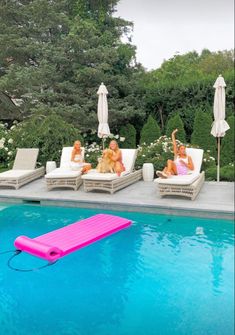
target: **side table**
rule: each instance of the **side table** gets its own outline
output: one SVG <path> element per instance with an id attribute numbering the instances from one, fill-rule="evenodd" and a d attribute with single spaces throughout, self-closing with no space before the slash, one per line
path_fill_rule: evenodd
<path id="1" fill-rule="evenodd" d="M 54 170 L 55 168 L 56 170 L 56 162 L 54 161 L 47 161 L 46 166 L 46 173 L 48 173 Z"/>
<path id="2" fill-rule="evenodd" d="M 153 181 L 154 177 L 154 167 L 152 163 L 145 163 L 144 162 L 142 171 L 143 175 L 143 180 L 146 181 Z"/>

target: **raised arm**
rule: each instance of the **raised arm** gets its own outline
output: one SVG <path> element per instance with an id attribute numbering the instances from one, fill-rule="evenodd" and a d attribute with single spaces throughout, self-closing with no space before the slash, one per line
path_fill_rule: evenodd
<path id="1" fill-rule="evenodd" d="M 175 129 L 172 133 L 171 135 L 173 144 L 173 148 L 174 156 L 177 156 L 178 150 L 177 149 L 177 145 L 175 137 L 175 135 L 178 130 L 179 129 Z"/>

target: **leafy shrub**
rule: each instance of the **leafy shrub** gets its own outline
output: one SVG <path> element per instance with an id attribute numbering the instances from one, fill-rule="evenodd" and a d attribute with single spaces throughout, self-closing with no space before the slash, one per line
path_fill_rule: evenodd
<path id="1" fill-rule="evenodd" d="M 212 156 L 211 155 L 210 150 L 205 150 L 207 151 L 204 151 L 203 155 L 203 159 L 201 169 L 202 171 L 206 171 L 209 168 L 215 167 L 216 165 L 215 158 Z"/>
<path id="2" fill-rule="evenodd" d="M 98 163 L 98 158 L 101 157 L 102 153 L 102 145 L 98 144 L 95 142 L 94 142 L 89 145 L 86 144 L 85 147 L 85 161 L 91 164 L 92 166 L 92 168 L 96 168 L 96 167 Z"/>
<path id="3" fill-rule="evenodd" d="M 194 144 L 205 150 L 210 150 L 211 153 L 215 158 L 216 154 L 216 140 L 211 134 L 211 128 L 213 120 L 210 114 L 202 111 L 203 110 L 200 110 L 196 112 L 196 113 L 194 121 L 193 132 L 191 138 L 191 144 Z"/>
<path id="4" fill-rule="evenodd" d="M 10 131 L 8 135 L 12 140 L 12 145 L 11 152 L 13 152 L 12 159 L 13 159 L 15 155 L 15 151 L 17 147 L 32 148 L 39 148 L 39 155 L 38 160 L 43 166 L 49 160 L 54 160 L 59 164 L 62 148 L 62 147 L 67 146 L 72 146 L 74 141 L 78 139 L 82 141 L 81 137 L 78 130 L 72 125 L 65 122 L 61 117 L 54 114 L 52 114 L 46 117 L 38 116 L 37 115 L 25 121 L 18 124 L 12 129 Z"/>
<path id="5" fill-rule="evenodd" d="M 223 139 L 222 138 L 221 151 L 221 166 L 229 164 L 234 162 L 234 152 L 235 154 L 234 147 L 234 139 L 235 141 L 234 134 L 234 114 L 227 119 L 228 125 L 229 123 L 230 128 L 226 133 Z"/>
<path id="6" fill-rule="evenodd" d="M 171 132 L 172 134 L 173 130 L 178 129 L 177 135 L 176 135 L 178 140 L 182 142 L 181 143 L 185 144 L 186 140 L 186 136 L 184 128 L 184 125 L 182 120 L 179 114 L 176 114 L 176 115 L 170 118 L 167 123 L 166 130 L 166 135 L 167 137 L 171 137 Z"/>
<path id="7" fill-rule="evenodd" d="M 160 138 L 149 145 L 144 144 L 138 148 L 138 153 L 135 167 L 139 169 L 143 166 L 144 163 L 152 163 L 155 170 L 162 170 L 166 165 L 168 159 L 174 159 L 173 147 L 171 138 L 165 136 L 161 136 Z M 204 152 L 202 166 L 201 170 L 205 170 L 211 167 L 215 167 L 215 158 L 211 154 L 209 150 Z M 186 146 L 189 147 L 198 148 L 198 146 L 192 146 L 187 144 Z M 177 145 L 183 144 L 178 140 L 176 139 Z"/>
<path id="8" fill-rule="evenodd" d="M 205 171 L 209 168 L 217 166 L 216 165 L 216 161 L 214 155 L 213 157 L 210 150 L 204 150 L 203 154 L 203 158 L 202 162 L 201 171 Z M 189 144 L 189 147 L 192 148 L 196 148 L 200 149 L 200 146 L 196 145 Z"/>
<path id="9" fill-rule="evenodd" d="M 7 124 L 0 123 L 0 165 L 3 166 L 7 166 L 7 161 L 9 156 L 8 141 L 8 135 Z M 10 154 L 11 156 L 11 151 Z"/>
<path id="10" fill-rule="evenodd" d="M 228 181 L 232 182 L 235 180 L 234 169 L 234 164 L 230 163 L 229 165 L 224 166 L 220 168 L 220 180 L 223 181 Z M 217 167 L 211 167 L 206 170 L 206 179 L 209 180 L 217 180 Z"/>
<path id="11" fill-rule="evenodd" d="M 149 144 L 153 142 L 158 139 L 161 135 L 160 127 L 159 126 L 156 120 L 150 115 L 149 116 L 141 131 L 140 138 L 140 144 L 146 143 L 144 144 Z"/>
<path id="12" fill-rule="evenodd" d="M 122 126 L 120 130 L 120 137 L 125 138 L 125 141 L 120 143 L 120 147 L 123 148 L 136 148 L 136 131 L 135 127 L 131 124 L 127 124 L 127 125 Z"/>
<path id="13" fill-rule="evenodd" d="M 136 165 L 135 165 L 137 169 L 142 168 L 143 164 L 146 163 L 151 163 L 154 165 L 154 169 L 157 170 L 162 170 L 165 166 L 168 159 L 173 159 L 173 151 L 172 140 L 166 136 L 161 136 L 161 137 L 149 145 L 144 144 L 138 148 L 138 153 L 136 161 Z M 180 143 L 177 139 L 177 143 L 180 144 Z"/>

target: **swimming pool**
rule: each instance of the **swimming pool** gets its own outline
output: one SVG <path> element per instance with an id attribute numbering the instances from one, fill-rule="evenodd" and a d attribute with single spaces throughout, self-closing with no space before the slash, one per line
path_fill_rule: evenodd
<path id="1" fill-rule="evenodd" d="M 233 316 L 234 312 L 234 226 L 232 222 L 161 215 L 117 212 L 74 208 L 62 208 L 12 204 L 8 205 L 1 204 L 0 209 L 0 252 L 12 249 L 14 240 L 19 234 L 34 237 L 95 214 L 103 212 L 125 217 L 133 220 L 132 226 L 63 258 L 54 265 L 41 270 L 29 272 L 17 272 L 7 268 L 7 261 L 12 254 L 0 254 L 0 335 L 45 335 L 49 334 L 66 335 L 179 335 L 185 334 L 210 335 L 232 335 L 234 328 Z M 17 267 L 28 268 L 40 266 L 44 261 L 22 253 L 11 262 Z"/>

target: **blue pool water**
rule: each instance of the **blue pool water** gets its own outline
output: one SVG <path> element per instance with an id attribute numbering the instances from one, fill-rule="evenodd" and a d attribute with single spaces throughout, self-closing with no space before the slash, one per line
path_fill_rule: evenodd
<path id="1" fill-rule="evenodd" d="M 62 258 L 56 264 L 41 270 L 29 272 L 19 272 L 11 270 L 6 264 L 11 254 L 0 254 L 0 335 L 155 335 L 232 335 L 234 328 L 233 316 L 234 312 L 234 226 L 232 222 L 149 214 L 114 212 L 108 212 L 129 218 L 134 221 L 131 227 Z M 104 211 L 96 210 L 47 207 L 24 205 L 0 206 L 0 252 L 12 249 L 14 240 L 19 234 L 34 237 L 76 221 Z M 11 262 L 17 268 L 30 268 L 43 265 L 44 261 L 22 253 Z"/>

